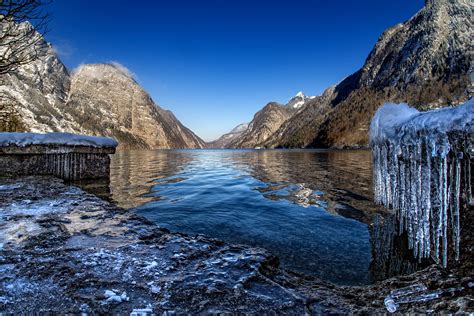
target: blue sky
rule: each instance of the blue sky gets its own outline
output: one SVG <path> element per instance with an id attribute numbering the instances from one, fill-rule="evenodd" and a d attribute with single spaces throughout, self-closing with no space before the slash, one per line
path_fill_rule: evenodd
<path id="1" fill-rule="evenodd" d="M 52 14 L 51 30 L 46 37 L 57 49 L 64 63 L 71 69 L 82 63 L 119 62 L 136 74 L 137 80 L 161 107 L 172 110 L 179 120 L 205 140 L 213 140 L 240 123 L 250 121 L 255 113 L 269 101 L 285 102 L 299 91 L 315 96 L 360 68 L 381 33 L 387 28 L 408 19 L 423 6 L 424 0 L 299 1 L 215 0 L 188 1 L 174 0 L 165 1 L 77 0 L 56 0 L 48 7 Z"/>

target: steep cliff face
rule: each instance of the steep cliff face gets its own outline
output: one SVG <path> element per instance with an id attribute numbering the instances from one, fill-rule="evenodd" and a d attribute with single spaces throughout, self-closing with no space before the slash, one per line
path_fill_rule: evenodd
<path id="1" fill-rule="evenodd" d="M 72 76 L 71 87 L 68 100 L 65 106 L 67 112 L 71 114 L 75 121 L 79 122 L 84 130 L 96 134 L 115 137 L 124 147 L 143 148 L 200 148 L 204 147 L 204 142 L 178 121 L 171 112 L 164 110 L 155 104 L 149 95 L 142 89 L 128 72 L 118 65 L 110 64 L 93 64 L 80 66 Z"/>
<path id="2" fill-rule="evenodd" d="M 280 129 L 265 141 L 266 145 L 272 147 L 329 147 L 366 146 L 368 141 L 368 128 L 370 120 L 379 106 L 388 101 L 405 102 L 423 110 L 449 104 L 457 104 L 469 98 L 471 85 L 471 40 L 472 36 L 471 7 L 468 0 L 431 0 L 412 18 L 385 31 L 381 36 L 362 68 L 331 89 L 326 91 L 324 96 L 306 103 L 299 112 L 282 125 Z"/>
<path id="3" fill-rule="evenodd" d="M 15 71 L 0 78 L 0 116 L 6 111 L 12 110 L 18 122 L 13 129 L 19 131 L 48 132 L 53 131 L 79 133 L 89 135 L 115 137 L 120 143 L 120 148 L 203 148 L 206 144 L 192 132 L 180 123 L 172 113 L 157 106 L 150 97 L 137 83 L 126 69 L 117 64 L 97 64 L 80 66 L 74 74 L 70 75 L 51 47 L 45 40 L 36 47 L 39 59 L 20 67 Z M 6 126 L 0 124 L 0 130 L 7 131 Z"/>
<path id="4" fill-rule="evenodd" d="M 79 126 L 73 122 L 63 113 L 62 109 L 66 101 L 70 85 L 70 81 L 69 74 L 66 68 L 57 57 L 52 48 L 49 44 L 44 41 L 35 46 L 37 53 L 38 59 L 26 65 L 21 66 L 14 72 L 1 76 L 0 81 L 0 101 L 2 108 L 8 111 L 13 111 L 15 116 L 18 116 L 20 123 L 16 130 L 25 130 L 35 132 L 58 131 L 75 131 Z M 32 27 L 27 23 L 21 25 L 26 28 Z M 0 126 L 4 130 L 5 126 Z"/>
<path id="5" fill-rule="evenodd" d="M 232 141 L 239 137 L 242 133 L 246 131 L 249 125 L 248 123 L 242 123 L 244 124 L 240 124 L 227 133 L 218 138 L 218 139 L 211 142 L 207 143 L 207 147 L 210 148 L 227 148 Z"/>
<path id="6" fill-rule="evenodd" d="M 407 22 L 394 26 L 383 33 L 360 71 L 358 86 L 380 88 L 395 87 L 402 91 L 410 90 L 414 84 L 428 85 L 450 83 L 455 79 L 460 80 L 468 73 L 471 59 L 468 51 L 471 45 L 472 26 L 471 21 L 471 8 L 468 0 L 431 0 L 426 3 L 425 7 Z M 451 97 L 446 91 L 441 91 L 437 98 L 433 97 L 425 101 L 413 99 L 413 102 L 439 105 L 443 103 L 441 99 L 456 99 L 451 101 L 457 101 L 458 96 Z M 424 95 L 419 97 L 425 99 Z"/>

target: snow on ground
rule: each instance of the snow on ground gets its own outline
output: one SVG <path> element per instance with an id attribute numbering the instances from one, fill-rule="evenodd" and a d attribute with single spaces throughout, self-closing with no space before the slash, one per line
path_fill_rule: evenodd
<path id="1" fill-rule="evenodd" d="M 13 145 L 21 147 L 24 147 L 32 145 L 53 145 L 76 146 L 101 147 L 114 147 L 118 146 L 118 142 L 114 139 L 106 137 L 101 137 L 81 135 L 66 133 L 52 132 L 44 134 L 36 133 L 0 133 L 0 147 L 5 147 Z"/>

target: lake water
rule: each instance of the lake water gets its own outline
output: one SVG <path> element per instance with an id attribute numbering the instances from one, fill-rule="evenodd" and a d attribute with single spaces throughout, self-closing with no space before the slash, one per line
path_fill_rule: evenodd
<path id="1" fill-rule="evenodd" d="M 399 261 L 395 262 L 396 255 L 388 255 L 400 249 L 392 249 L 399 241 L 393 234 L 394 228 L 388 213 L 372 203 L 372 188 L 371 153 L 367 151 L 289 150 L 156 150 L 152 151 L 121 151 L 113 156 L 111 167 L 111 198 L 124 208 L 131 208 L 161 226 L 177 232 L 192 234 L 203 234 L 229 242 L 262 247 L 278 256 L 283 267 L 295 271 L 316 276 L 335 283 L 348 285 L 367 284 L 374 280 L 414 270 L 413 263 L 405 260 L 405 254 L 401 252 Z"/>

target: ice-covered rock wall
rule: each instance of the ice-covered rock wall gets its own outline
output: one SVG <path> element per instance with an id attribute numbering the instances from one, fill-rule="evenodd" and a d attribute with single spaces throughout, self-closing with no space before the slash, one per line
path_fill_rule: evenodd
<path id="1" fill-rule="evenodd" d="M 473 204 L 471 186 L 472 177 L 471 170 L 471 161 L 474 157 L 474 103 L 472 99 L 463 105 L 425 112 L 419 112 L 405 104 L 386 104 L 377 111 L 370 125 L 370 143 L 373 152 L 374 168 L 374 189 L 376 202 L 396 211 L 400 232 L 408 232 L 409 245 L 418 259 L 431 257 L 444 266 L 448 265 L 448 256 L 452 255 L 455 260 L 459 260 L 461 233 L 460 213 L 463 208 L 467 209 Z"/>
<path id="2" fill-rule="evenodd" d="M 110 154 L 114 154 L 117 143 L 114 139 L 79 135 L 67 133 L 49 133 L 45 134 L 29 133 L 0 133 L 0 176 L 41 175 L 52 175 L 67 180 L 77 180 L 109 178 L 110 170 Z"/>

